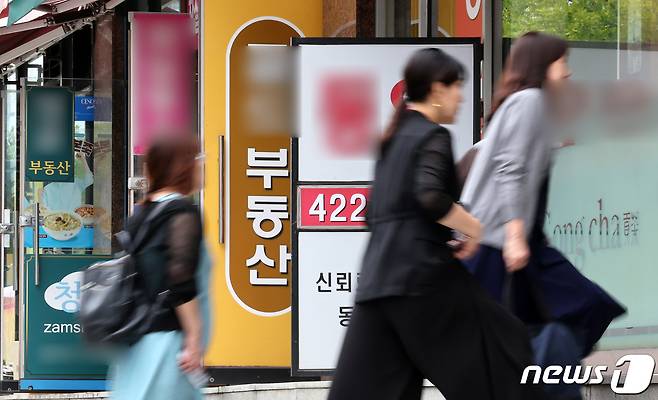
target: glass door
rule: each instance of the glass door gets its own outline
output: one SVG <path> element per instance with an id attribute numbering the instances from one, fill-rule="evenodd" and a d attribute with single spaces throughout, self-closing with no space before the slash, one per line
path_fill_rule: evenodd
<path id="1" fill-rule="evenodd" d="M 3 136 L 2 207 L 0 230 L 2 237 L 2 341 L 3 381 L 18 381 L 22 390 L 101 390 L 105 388 L 106 359 L 85 346 L 81 337 L 82 329 L 76 317 L 79 306 L 82 271 L 94 263 L 108 259 L 111 253 L 112 221 L 112 145 L 111 91 L 112 83 L 81 79 L 38 80 L 34 82 L 23 80 L 15 85 L 6 85 L 2 97 Z"/>
<path id="2" fill-rule="evenodd" d="M 2 176 L 2 184 L 0 224 L 1 243 L 0 250 L 0 264 L 2 268 L 0 279 L 2 294 L 0 300 L 2 311 L 0 322 L 2 340 L 0 344 L 0 356 L 2 360 L 2 389 L 17 388 L 16 382 L 20 375 L 20 335 L 19 310 L 20 306 L 19 289 L 19 267 L 18 263 L 19 245 L 17 238 L 18 196 L 18 142 L 19 132 L 18 121 L 19 93 L 17 85 L 8 85 L 2 92 L 2 127 L 1 136 L 2 160 L 1 164 Z"/>

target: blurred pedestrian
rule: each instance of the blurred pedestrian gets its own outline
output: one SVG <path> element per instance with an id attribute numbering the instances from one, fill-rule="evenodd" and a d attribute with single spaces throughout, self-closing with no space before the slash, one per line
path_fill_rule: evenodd
<path id="1" fill-rule="evenodd" d="M 160 140 L 151 145 L 145 157 L 145 165 L 149 191 L 138 212 L 127 221 L 127 231 L 134 237 L 140 226 L 153 212 L 158 212 L 150 222 L 145 238 L 133 253 L 141 287 L 150 301 L 158 306 L 151 317 L 145 335 L 136 343 L 118 354 L 111 367 L 112 399 L 119 400 L 201 399 L 200 384 L 193 379 L 202 376 L 202 358 L 208 329 L 207 286 L 210 261 L 202 244 L 202 224 L 199 210 L 188 197 L 202 187 L 197 142 L 193 138 Z"/>
<path id="2" fill-rule="evenodd" d="M 496 301 L 506 303 L 529 327 L 539 327 L 559 321 L 562 338 L 559 346 L 566 348 L 565 337 L 573 344 L 568 352 L 560 351 L 560 364 L 577 365 L 592 349 L 612 320 L 623 313 L 624 309 L 597 285 L 586 278 L 559 252 L 549 246 L 543 231 L 547 203 L 548 181 L 552 151 L 557 139 L 552 133 L 551 114 L 554 89 L 563 84 L 571 75 L 567 61 L 568 46 L 566 41 L 553 36 L 533 32 L 523 36 L 514 43 L 499 86 L 495 94 L 485 140 L 479 148 L 465 184 L 461 199 L 466 208 L 483 222 L 482 244 L 475 257 L 466 261 L 466 265 Z M 536 347 L 536 354 L 543 354 L 548 358 L 536 360 L 538 364 L 550 363 L 551 351 L 541 351 Z M 544 336 L 539 330 L 535 330 L 538 340 L 533 340 L 533 346 L 540 346 Z M 576 387 L 569 398 L 580 398 L 579 391 Z"/>
<path id="3" fill-rule="evenodd" d="M 354 311 L 347 331 L 330 394 L 329 400 L 420 399 L 424 377 L 434 383 L 448 400 L 471 399 L 537 399 L 542 396 L 532 386 L 519 385 L 524 367 L 530 363 L 532 354 L 528 336 L 522 323 L 493 301 L 460 263 L 459 258 L 469 257 L 477 248 L 480 236 L 480 223 L 457 203 L 459 190 L 452 149 L 450 132 L 440 124 L 454 123 L 461 102 L 465 68 L 457 61 L 439 49 L 424 49 L 415 53 L 405 68 L 406 100 L 399 106 L 383 139 L 367 212 L 367 220 L 371 235 L 362 266 Z M 447 244 L 452 241 L 452 229 L 463 235 L 460 248 L 456 250 Z"/>

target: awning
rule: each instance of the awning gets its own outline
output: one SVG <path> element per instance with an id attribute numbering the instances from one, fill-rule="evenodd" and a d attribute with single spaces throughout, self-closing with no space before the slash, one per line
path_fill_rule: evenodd
<path id="1" fill-rule="evenodd" d="M 53 0 L 39 1 L 38 7 L 32 9 L 23 16 L 13 25 L 7 25 L 12 10 L 12 6 L 23 0 L 13 0 L 6 4 L 6 0 L 0 0 L 0 7 L 5 5 L 0 14 L 0 67 L 5 73 L 9 64 L 19 65 L 33 57 L 36 52 L 42 51 L 61 40 L 73 32 L 91 23 L 99 16 L 111 10 L 125 0 Z"/>
<path id="2" fill-rule="evenodd" d="M 8 64 L 13 64 L 17 66 L 29 60 L 34 52 L 41 51 L 67 36 L 67 31 L 61 26 L 56 26 L 52 27 L 48 27 L 6 35 L 0 37 L 0 64 L 3 68 L 4 73 Z M 75 30 L 69 29 L 69 34 Z"/>
<path id="3" fill-rule="evenodd" d="M 86 7 L 91 6 L 95 3 L 104 3 L 104 1 L 94 0 L 0 0 L 0 10 L 3 10 L 3 14 L 7 11 L 5 16 L 8 20 L 2 21 L 4 24 L 0 26 L 10 26 L 16 23 L 25 23 L 46 14 L 56 14 L 78 9 L 78 11 Z"/>
<path id="4" fill-rule="evenodd" d="M 41 4 L 42 0 L 13 0 L 7 8 L 9 9 L 9 16 L 8 20 L 7 25 L 10 25 L 18 21 L 24 17 L 29 13 L 35 8 Z"/>
<path id="5" fill-rule="evenodd" d="M 51 0 L 41 1 L 39 6 L 28 11 L 16 14 L 14 5 L 21 1 L 33 1 L 31 0 L 13 0 L 8 3 L 8 6 L 4 7 L 0 13 L 0 35 L 21 31 L 40 28 L 50 25 L 55 25 L 85 18 L 92 18 L 112 8 L 124 0 L 114 0 L 110 1 L 102 0 Z M 11 23 L 17 15 L 22 15 L 15 23 Z M 0 0 L 0 7 L 3 1 L 7 0 Z"/>

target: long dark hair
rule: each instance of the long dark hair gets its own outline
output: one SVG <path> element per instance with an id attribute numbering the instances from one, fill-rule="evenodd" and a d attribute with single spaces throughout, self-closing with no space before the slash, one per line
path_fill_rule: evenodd
<path id="1" fill-rule="evenodd" d="M 404 70 L 405 94 L 402 98 L 397 106 L 394 114 L 383 136 L 381 150 L 384 151 L 387 145 L 395 134 L 402 114 L 406 107 L 406 102 L 423 102 L 431 92 L 432 84 L 436 82 L 440 82 L 448 86 L 460 81 L 465 80 L 465 68 L 460 62 L 440 49 L 434 48 L 427 48 L 416 51 L 408 62 Z"/>
<path id="2" fill-rule="evenodd" d="M 151 201 L 151 197 L 154 192 L 169 187 L 184 195 L 190 194 L 195 189 L 196 181 L 196 160 L 199 150 L 198 140 L 192 135 L 180 137 L 165 137 L 157 139 L 149 146 L 145 158 L 145 166 L 147 171 L 148 183 L 148 191 L 146 197 L 146 202 Z"/>
<path id="3" fill-rule="evenodd" d="M 538 32 L 529 32 L 522 36 L 514 42 L 500 81 L 494 94 L 491 111 L 487 119 L 489 122 L 498 109 L 507 98 L 518 91 L 531 88 L 543 88 L 550 65 L 567 54 L 568 50 L 568 42 L 558 37 Z"/>

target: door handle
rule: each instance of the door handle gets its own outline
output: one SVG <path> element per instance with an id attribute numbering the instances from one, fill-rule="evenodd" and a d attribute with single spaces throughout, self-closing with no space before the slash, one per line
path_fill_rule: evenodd
<path id="1" fill-rule="evenodd" d="M 13 252 L 14 250 L 13 259 L 14 266 L 13 270 L 14 274 L 13 279 L 13 287 L 14 291 L 18 291 L 19 269 L 19 259 L 20 245 L 18 231 L 18 227 L 16 227 L 15 232 L 13 239 Z M 13 223 L 17 226 L 19 218 L 19 212 L 14 210 L 11 214 Z"/>
<path id="2" fill-rule="evenodd" d="M 0 235 L 2 235 L 2 255 L 5 268 L 8 268 L 8 262 L 5 249 L 11 247 L 13 251 L 13 265 L 12 272 L 13 282 L 12 286 L 14 291 L 16 291 L 18 287 L 18 261 L 17 263 L 19 248 L 18 243 L 16 223 L 17 219 L 17 212 L 9 209 L 4 209 L 2 215 L 2 220 L 0 223 Z"/>
<path id="3" fill-rule="evenodd" d="M 12 285 L 15 292 L 18 288 L 18 263 L 19 245 L 17 224 L 18 218 L 18 212 L 10 209 L 5 209 L 3 212 L 3 220 L 0 226 L 4 235 L 9 235 L 14 234 L 13 237 L 9 236 L 9 240 L 13 251 L 13 283 Z M 6 256 L 3 261 L 7 263 Z"/>
<path id="4" fill-rule="evenodd" d="M 34 206 L 34 219 L 33 240 L 34 262 L 34 268 L 35 286 L 39 286 L 40 282 L 40 276 L 39 253 L 39 231 L 40 217 L 39 202 L 35 201 Z"/>

